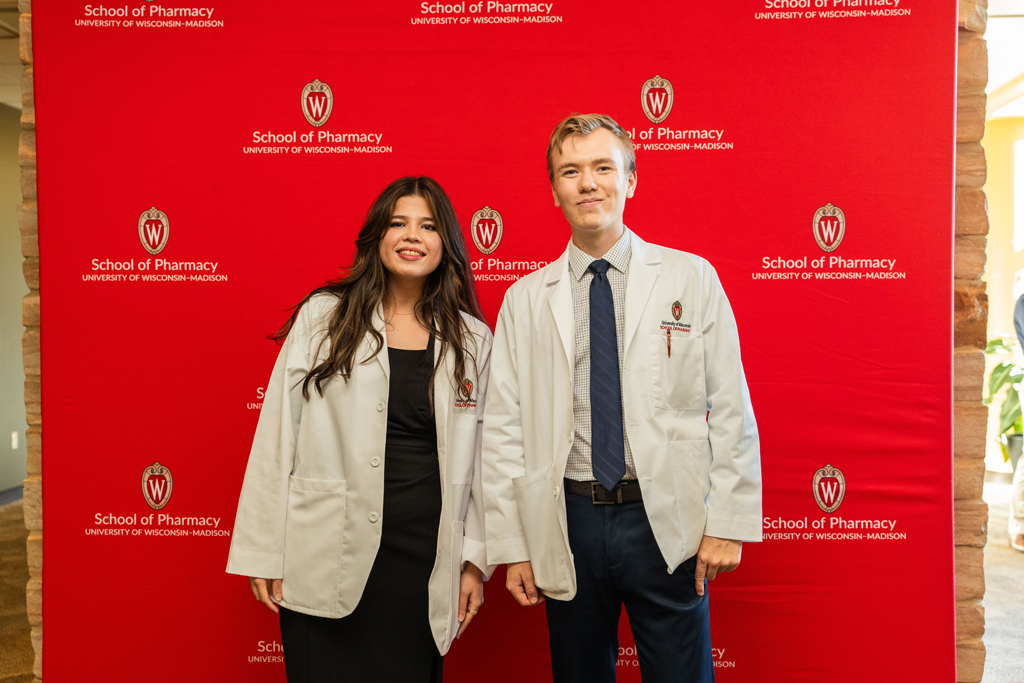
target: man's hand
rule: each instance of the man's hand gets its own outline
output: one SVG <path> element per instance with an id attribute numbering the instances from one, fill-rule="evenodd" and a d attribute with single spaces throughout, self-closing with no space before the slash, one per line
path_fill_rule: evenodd
<path id="1" fill-rule="evenodd" d="M 697 555 L 697 563 L 695 571 L 695 581 L 696 591 L 699 596 L 704 596 L 704 583 L 705 577 L 709 580 L 713 580 L 718 573 L 728 572 L 737 568 L 741 560 L 742 541 L 724 539 L 708 536 L 703 536 Z"/>
<path id="2" fill-rule="evenodd" d="M 544 601 L 544 597 L 535 586 L 531 563 L 528 561 L 509 564 L 507 567 L 506 586 L 521 606 L 532 606 Z"/>
<path id="3" fill-rule="evenodd" d="M 275 602 L 282 599 L 282 579 L 268 579 L 249 577 L 250 587 L 255 598 L 269 608 L 273 612 L 278 613 L 279 609 Z"/>
<path id="4" fill-rule="evenodd" d="M 457 640 L 468 627 L 470 623 L 484 601 L 483 594 L 483 578 L 482 571 L 471 562 L 467 562 L 461 574 L 458 619 L 460 626 L 456 635 Z"/>

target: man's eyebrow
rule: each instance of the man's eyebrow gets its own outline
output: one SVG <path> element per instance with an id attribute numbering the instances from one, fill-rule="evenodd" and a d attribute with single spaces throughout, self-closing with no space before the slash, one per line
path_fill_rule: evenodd
<path id="1" fill-rule="evenodd" d="M 617 166 L 616 161 L 612 158 L 600 158 L 590 162 L 591 164 Z M 579 164 L 572 162 L 565 162 L 558 167 L 556 171 L 560 172 L 565 169 L 577 167 Z"/>

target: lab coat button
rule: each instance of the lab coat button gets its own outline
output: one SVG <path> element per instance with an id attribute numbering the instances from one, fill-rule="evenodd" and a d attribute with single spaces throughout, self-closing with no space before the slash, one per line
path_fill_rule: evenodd
<path id="1" fill-rule="evenodd" d="M 371 523 L 375 523 L 378 521 L 379 517 L 377 513 L 375 512 L 371 512 L 368 516 L 368 518 Z"/>
<path id="2" fill-rule="evenodd" d="M 568 441 L 571 443 L 573 440 L 573 432 L 570 431 L 568 435 Z"/>
<path id="3" fill-rule="evenodd" d="M 557 496 L 559 492 L 559 487 L 555 486 L 553 490 L 553 495 L 557 497 Z"/>
<path id="4" fill-rule="evenodd" d="M 383 402 L 379 402 L 377 405 L 377 411 L 382 413 L 385 407 L 385 406 Z"/>
<path id="5" fill-rule="evenodd" d="M 380 464 L 380 459 L 377 457 L 375 457 L 371 459 L 371 465 L 374 467 L 378 467 Z"/>

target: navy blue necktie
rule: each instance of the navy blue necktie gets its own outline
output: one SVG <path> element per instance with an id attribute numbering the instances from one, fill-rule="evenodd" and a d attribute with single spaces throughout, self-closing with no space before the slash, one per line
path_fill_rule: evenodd
<path id="1" fill-rule="evenodd" d="M 615 315 L 613 297 L 607 273 L 610 264 L 602 258 L 590 263 L 589 268 L 594 274 L 590 287 L 590 392 L 592 439 L 592 468 L 596 479 L 607 489 L 612 490 L 626 472 L 625 461 L 621 393 Z"/>

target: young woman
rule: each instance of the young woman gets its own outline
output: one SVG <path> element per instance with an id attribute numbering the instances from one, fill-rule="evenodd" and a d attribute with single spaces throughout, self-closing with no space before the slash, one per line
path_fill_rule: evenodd
<path id="1" fill-rule="evenodd" d="M 442 656 L 469 624 L 481 605 L 485 556 L 479 459 L 482 414 L 491 342 L 490 330 L 481 322 L 464 241 L 452 206 L 439 184 L 427 177 L 406 177 L 391 183 L 372 205 L 357 239 L 356 259 L 346 275 L 306 295 L 276 337 L 284 342 L 269 382 L 242 488 L 226 571 L 248 577 L 254 597 L 279 614 L 288 682 L 441 681 Z"/>

